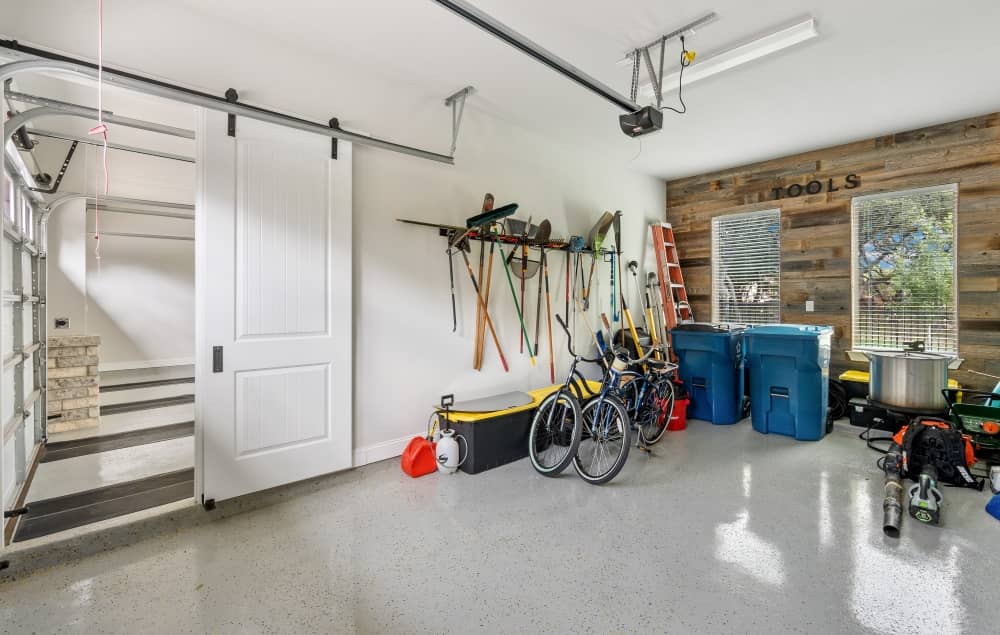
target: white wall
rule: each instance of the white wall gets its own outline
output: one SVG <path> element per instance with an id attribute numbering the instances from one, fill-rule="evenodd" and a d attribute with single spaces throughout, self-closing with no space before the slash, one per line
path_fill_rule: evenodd
<path id="1" fill-rule="evenodd" d="M 356 363 L 355 420 L 356 448 L 367 448 L 418 433 L 441 394 L 454 393 L 460 399 L 549 385 L 548 350 L 543 322 L 541 352 L 536 368 L 519 354 L 519 327 L 504 273 L 496 260 L 490 307 L 511 371 L 504 374 L 488 336 L 483 372 L 471 369 L 476 301 L 462 258 L 456 255 L 454 264 L 459 305 L 459 329 L 452 335 L 445 241 L 433 230 L 400 224 L 395 217 L 459 224 L 479 211 L 483 192 L 494 192 L 498 205 L 515 201 L 521 206 L 516 217 L 551 220 L 554 236 L 585 235 L 603 210 L 624 210 L 623 235 L 626 255 L 641 261 L 645 222 L 662 217 L 663 184 L 602 163 L 600 157 L 576 155 L 536 137 L 477 114 L 469 118 L 463 131 L 457 165 L 448 167 L 381 152 L 357 151 L 354 175 L 355 211 L 355 285 Z M 549 257 L 553 312 L 564 313 L 564 254 L 552 252 Z M 564 341 L 556 323 L 557 382 L 563 379 L 569 363 Z M 535 279 L 528 282 L 528 333 L 534 337 Z M 607 265 L 602 265 L 601 302 L 606 308 L 608 294 Z M 586 347 L 590 342 L 581 320 L 577 339 Z M 478 247 L 469 257 L 478 268 Z"/>
<path id="2" fill-rule="evenodd" d="M 194 259 L 192 242 L 107 236 L 102 239 L 102 260 L 98 268 L 94 248 L 95 212 L 87 212 L 83 199 L 60 205 L 51 215 L 48 234 L 49 333 L 53 335 L 90 334 L 102 336 L 101 367 L 109 369 L 192 362 L 194 352 Z M 194 203 L 194 164 L 110 149 L 108 154 L 109 194 L 113 196 L 179 203 Z M 104 92 L 104 107 L 116 114 L 194 130 L 195 108 L 108 86 Z M 78 104 L 95 104 L 97 94 L 93 83 L 77 77 L 28 75 L 16 78 L 15 89 Z M 101 151 L 94 146 L 80 144 L 56 196 L 69 193 L 95 193 L 104 187 Z M 193 236 L 193 221 L 108 212 L 99 213 L 102 231 Z M 193 157 L 193 141 L 110 124 L 110 141 Z M 70 145 L 67 141 L 37 137 L 35 156 L 46 171 L 55 175 Z M 93 122 L 81 118 L 47 117 L 36 120 L 33 127 L 84 136 Z M 55 317 L 70 317 L 70 330 L 53 329 Z"/>
<path id="3" fill-rule="evenodd" d="M 102 336 L 101 364 L 106 370 L 192 362 L 194 354 L 194 243 L 189 241 L 105 236 L 101 239 L 101 262 L 96 261 L 94 234 L 95 211 L 87 211 L 83 200 L 63 204 L 53 212 L 49 223 L 48 258 L 49 334 L 54 335 L 89 334 Z M 191 202 L 194 192 L 193 165 L 114 151 L 110 154 L 111 195 L 174 202 Z M 102 211 L 99 218 L 101 231 L 182 236 L 193 236 L 193 221 Z M 80 147 L 60 192 L 94 191 L 95 165 L 99 165 L 99 153 L 94 147 Z M 50 141 L 39 147 L 38 156 L 48 171 L 57 164 L 66 148 Z M 70 317 L 70 330 L 53 328 L 55 317 Z"/>
<path id="4" fill-rule="evenodd" d="M 521 207 L 517 217 L 551 220 L 554 236 L 585 235 L 603 210 L 623 209 L 626 255 L 644 262 L 645 221 L 663 219 L 664 183 L 629 171 L 629 166 L 608 158 L 583 139 L 561 139 L 544 133 L 544 121 L 528 129 L 511 124 L 503 117 L 505 99 L 531 100 L 533 95 L 475 95 L 466 109 L 455 167 L 357 146 L 354 171 L 355 458 L 362 463 L 398 454 L 407 438 L 422 431 L 432 407 L 444 392 L 467 398 L 548 384 L 547 345 L 536 368 L 518 353 L 518 327 L 502 270 L 496 267 L 491 310 L 512 371 L 504 374 L 488 338 L 483 372 L 471 370 L 476 301 L 461 259 L 454 262 L 460 314 L 458 333 L 452 334 L 445 242 L 432 230 L 403 225 L 393 219 L 407 218 L 458 224 L 479 211 L 484 191 L 494 192 L 498 204 L 517 202 Z M 277 40 L 193 14 L 173 4 L 170 11 L 132 3 L 119 5 L 104 34 L 108 62 L 219 93 L 234 85 L 246 100 L 322 122 L 337 114 L 344 125 L 410 144 L 444 151 L 450 139 L 450 112 L 442 106 L 442 95 L 428 93 L 414 81 L 378 75 L 379 69 L 359 66 L 355 60 L 297 53 Z M 89 20 L 89 10 L 41 1 L 3 27 L 10 35 L 58 48 L 91 52 L 90 39 L 83 38 L 75 22 L 60 12 L 81 10 L 80 20 Z M 550 265 L 554 309 L 562 311 L 562 254 L 551 254 Z M 157 24 L 156 30 L 126 30 L 125 15 L 136 19 L 145 13 Z M 567 369 L 564 339 L 556 334 L 557 376 Z M 465 75 L 448 77 L 456 89 L 477 79 Z M 170 42 L 155 43 L 151 38 L 170 33 Z M 610 107 L 606 125 L 615 125 Z M 528 294 L 534 307 L 534 280 Z M 609 293 L 606 279 L 601 294 Z"/>

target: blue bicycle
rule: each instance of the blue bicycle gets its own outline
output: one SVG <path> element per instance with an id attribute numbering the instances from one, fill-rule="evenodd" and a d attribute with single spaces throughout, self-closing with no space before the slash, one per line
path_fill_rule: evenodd
<path id="1" fill-rule="evenodd" d="M 621 471 L 629 455 L 632 423 L 626 406 L 619 395 L 622 377 L 630 365 L 643 363 L 658 349 L 652 349 L 640 359 L 630 359 L 624 350 L 619 350 L 605 373 L 600 391 L 581 406 L 582 390 L 578 382 L 582 378 L 575 368 L 580 361 L 599 363 L 601 358 L 585 359 L 574 351 L 570 332 L 563 318 L 557 314 L 556 319 L 567 335 L 567 346 L 573 361 L 564 386 L 548 397 L 540 406 L 533 421 L 529 441 L 529 455 L 536 470 L 547 475 L 553 475 L 565 468 L 571 456 L 575 471 L 587 482 L 595 485 L 609 482 Z M 557 458 L 547 458 L 551 451 Z"/>

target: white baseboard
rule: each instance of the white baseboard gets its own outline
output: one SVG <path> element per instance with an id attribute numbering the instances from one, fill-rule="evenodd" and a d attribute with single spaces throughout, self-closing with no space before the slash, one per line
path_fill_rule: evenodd
<path id="1" fill-rule="evenodd" d="M 355 448 L 353 454 L 353 465 L 356 467 L 400 456 L 407 445 L 414 436 L 423 436 L 425 432 L 417 432 L 407 436 L 381 442 L 363 447 Z"/>
<path id="2" fill-rule="evenodd" d="M 194 358 L 174 358 L 170 359 L 148 360 L 120 362 L 99 362 L 99 370 L 101 372 L 165 367 L 191 365 L 194 365 Z"/>

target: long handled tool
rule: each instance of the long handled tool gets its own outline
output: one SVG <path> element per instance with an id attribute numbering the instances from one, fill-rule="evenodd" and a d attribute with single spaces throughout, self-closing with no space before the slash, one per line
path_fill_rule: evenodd
<path id="1" fill-rule="evenodd" d="M 483 281 L 485 250 L 485 243 L 480 241 L 478 273 L 478 280 Z M 478 370 L 481 365 L 482 350 L 480 348 L 478 338 L 474 343 L 473 368 Z M 482 308 L 477 302 L 476 323 L 476 332 L 477 334 L 483 321 L 482 314 Z"/>
<path id="2" fill-rule="evenodd" d="M 590 332 L 595 345 L 603 360 L 609 349 L 602 341 L 603 338 L 599 337 L 599 330 L 594 328 L 593 324 L 590 319 L 588 312 L 583 309 L 581 299 L 577 297 L 573 297 L 577 312 L 583 316 L 585 324 Z"/>
<path id="3" fill-rule="evenodd" d="M 621 221 L 622 213 L 620 210 L 615 212 L 612 222 L 616 242 L 615 247 L 617 254 L 617 271 L 619 284 L 621 280 L 621 256 L 622 252 L 621 239 Z M 626 312 L 624 293 L 619 290 L 623 306 L 621 314 L 617 313 L 613 316 L 615 320 L 619 322 L 619 327 L 622 332 L 622 343 L 624 346 L 624 325 L 622 321 L 623 314 Z M 612 275 L 614 278 L 615 272 L 615 258 L 612 256 Z M 643 355 L 641 349 L 637 349 L 640 357 Z M 638 339 L 633 342 L 638 347 Z M 633 336 L 634 338 L 634 325 L 632 325 Z M 629 318 L 630 323 L 632 318 Z"/>
<path id="4" fill-rule="evenodd" d="M 548 242 L 551 234 L 551 223 L 547 220 L 543 220 L 539 225 L 534 237 L 530 241 L 531 245 L 539 247 L 540 253 L 539 268 L 543 266 L 545 244 Z M 539 275 L 536 303 L 534 350 L 538 355 L 539 346 L 542 288 L 543 281 Z"/>
<path id="5" fill-rule="evenodd" d="M 550 371 L 550 379 L 551 383 L 555 384 L 555 373 L 554 354 L 552 330 L 552 322 L 551 299 L 549 283 L 549 274 L 547 258 L 543 248 L 541 256 L 545 286 L 546 304 L 547 328 L 549 353 L 550 361 L 549 365 Z"/>
<path id="6" fill-rule="evenodd" d="M 583 290 L 583 308 L 589 309 L 589 293 L 595 269 L 597 259 L 600 255 L 601 246 L 613 221 L 613 217 L 609 212 L 605 211 L 591 230 L 588 236 L 587 246 L 592 250 L 592 259 L 587 283 Z"/>
<path id="7" fill-rule="evenodd" d="M 482 311 L 477 302 L 476 327 L 475 334 L 473 368 L 476 370 L 481 370 L 484 350 L 484 341 L 479 337 L 484 328 L 484 321 L 482 317 Z M 483 283 L 484 293 L 484 299 L 488 307 L 489 288 L 489 284 L 483 281 L 485 249 L 485 243 L 480 241 L 478 276 L 479 281 Z M 485 213 L 493 210 L 495 199 L 491 193 L 485 193 L 481 212 Z"/>
<path id="8" fill-rule="evenodd" d="M 484 320 L 490 332 L 505 372 L 509 372 L 509 367 L 502 349 L 499 339 L 496 334 L 493 324 L 483 298 L 471 265 L 463 245 L 461 242 L 456 247 L 462 256 L 475 291 L 478 303 L 483 312 Z"/>
<path id="9" fill-rule="evenodd" d="M 657 333 L 658 329 L 653 315 L 648 286 L 643 289 L 644 309 L 643 318 L 646 332 L 649 334 L 652 346 L 657 349 L 654 353 L 654 357 L 657 361 L 662 359 L 659 349 L 659 339 Z M 637 261 L 630 261 L 627 266 L 632 273 L 637 293 L 639 288 L 636 271 L 638 267 Z"/>
<path id="10" fill-rule="evenodd" d="M 454 278 L 453 261 L 450 254 L 448 257 L 449 265 L 450 286 L 451 300 L 451 304 L 453 319 L 453 333 L 457 331 L 457 317 L 456 302 Z"/>
<path id="11" fill-rule="evenodd" d="M 520 242 L 521 250 L 520 300 L 520 305 L 522 313 L 526 312 L 525 295 L 527 274 L 528 272 L 528 235 L 531 224 L 531 217 L 529 216 L 528 221 L 524 227 Z M 523 354 L 525 345 L 528 335 L 524 331 L 521 338 L 520 352 Z"/>
<path id="12" fill-rule="evenodd" d="M 507 256 L 501 246 L 500 251 L 501 258 L 512 295 L 513 300 L 515 304 L 515 308 L 521 329 L 522 341 L 528 339 L 527 331 L 524 322 L 521 307 L 518 303 L 518 298 L 512 280 L 510 269 L 507 262 Z M 527 346 L 531 364 L 533 367 L 537 364 L 529 341 Z M 512 249 L 512 254 L 515 252 Z"/>
<path id="13" fill-rule="evenodd" d="M 489 259 L 484 287 L 484 301 L 488 310 L 490 298 L 492 278 L 494 255 L 496 240 L 491 238 L 490 242 Z M 485 319 L 481 324 L 477 335 L 477 339 L 480 350 L 479 365 L 476 370 L 481 370 L 483 359 L 483 355 L 485 344 Z"/>
<path id="14" fill-rule="evenodd" d="M 570 279 L 570 262 L 572 258 L 572 251 L 568 250 L 566 251 L 565 264 L 565 309 L 564 314 L 568 320 L 569 318 L 569 309 L 570 287 L 571 286 Z"/>

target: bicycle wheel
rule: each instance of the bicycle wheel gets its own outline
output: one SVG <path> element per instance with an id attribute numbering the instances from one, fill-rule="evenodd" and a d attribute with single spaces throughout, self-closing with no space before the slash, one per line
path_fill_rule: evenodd
<path id="1" fill-rule="evenodd" d="M 534 469 L 545 476 L 555 476 L 562 472 L 573 459 L 580 443 L 582 427 L 582 417 L 579 403 L 575 397 L 564 388 L 550 395 L 544 399 L 535 413 L 529 433 L 529 456 Z"/>
<path id="2" fill-rule="evenodd" d="M 673 412 L 675 397 L 673 382 L 665 374 L 648 386 L 644 396 L 638 426 L 641 441 L 647 446 L 655 445 L 663 436 L 666 430 Z"/>
<path id="3" fill-rule="evenodd" d="M 640 400 L 648 390 L 643 390 L 647 383 L 644 376 L 640 373 L 633 371 L 622 371 L 617 393 L 625 407 L 634 426 L 639 420 Z"/>
<path id="4" fill-rule="evenodd" d="M 606 395 L 596 397 L 587 402 L 582 408 L 583 436 L 573 461 L 575 470 L 583 479 L 592 484 L 601 484 L 606 483 L 615 477 L 623 467 L 628 456 L 631 440 L 631 423 L 625 407 L 617 397 Z"/>

